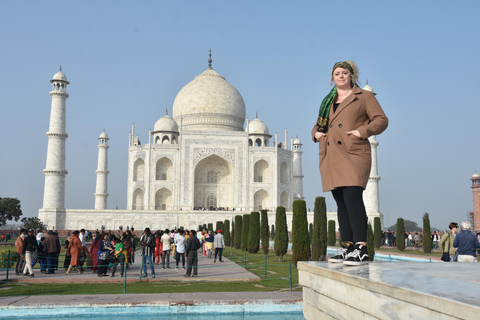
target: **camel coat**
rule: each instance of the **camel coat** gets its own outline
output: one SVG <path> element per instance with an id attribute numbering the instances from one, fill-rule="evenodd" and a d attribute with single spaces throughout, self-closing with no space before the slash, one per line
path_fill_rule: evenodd
<path id="1" fill-rule="evenodd" d="M 328 126 L 328 130 L 325 137 L 321 137 L 318 142 L 315 138 L 318 126 L 314 126 L 311 132 L 313 141 L 319 143 L 319 165 L 323 190 L 325 192 L 333 190 L 338 187 L 351 186 L 359 186 L 365 189 L 369 178 L 371 167 L 371 149 L 368 137 L 379 134 L 387 128 L 388 120 L 373 93 L 355 86 L 352 92 L 338 107 L 334 114 L 333 105 L 330 110 Z M 347 136 L 346 132 L 357 129 L 362 137 L 357 137 L 352 134 Z"/>
<path id="2" fill-rule="evenodd" d="M 83 251 L 83 247 L 82 247 L 80 239 L 75 235 L 73 235 L 69 244 L 68 251 L 70 253 L 71 257 L 70 266 L 75 266 L 80 265 L 79 259 L 80 257 L 80 252 Z"/>

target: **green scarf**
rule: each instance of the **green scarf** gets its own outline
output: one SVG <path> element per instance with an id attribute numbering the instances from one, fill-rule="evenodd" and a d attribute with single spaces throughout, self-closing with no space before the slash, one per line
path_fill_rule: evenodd
<path id="1" fill-rule="evenodd" d="M 337 96 L 337 90 L 336 85 L 330 92 L 323 100 L 319 109 L 319 115 L 317 121 L 318 128 L 317 131 L 320 132 L 326 133 L 328 129 L 327 124 L 328 124 L 328 120 L 330 109 L 333 103 L 333 102 Z"/>

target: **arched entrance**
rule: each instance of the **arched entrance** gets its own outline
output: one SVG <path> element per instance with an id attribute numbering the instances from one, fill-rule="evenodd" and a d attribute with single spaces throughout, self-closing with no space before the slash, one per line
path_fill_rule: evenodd
<path id="1" fill-rule="evenodd" d="M 230 162 L 216 155 L 211 155 L 198 163 L 195 169 L 194 196 L 194 208 L 232 208 L 234 203 L 233 171 Z"/>

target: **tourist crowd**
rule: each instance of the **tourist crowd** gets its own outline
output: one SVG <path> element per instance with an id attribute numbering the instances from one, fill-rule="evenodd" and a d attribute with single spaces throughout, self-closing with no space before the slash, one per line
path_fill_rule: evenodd
<path id="1" fill-rule="evenodd" d="M 17 255 L 16 274 L 25 276 L 34 277 L 34 267 L 38 262 L 41 273 L 54 274 L 61 267 L 65 269 L 67 275 L 71 275 L 76 269 L 80 275 L 89 267 L 99 277 L 109 276 L 115 277 L 118 266 L 120 270 L 119 277 L 125 277 L 127 271 L 135 260 L 135 254 L 138 244 L 142 258 L 142 277 L 147 277 L 147 265 L 150 265 L 151 277 L 155 278 L 155 264 L 161 264 L 163 269 L 170 269 L 170 256 L 175 260 L 175 269 L 178 270 L 181 261 L 182 267 L 186 271 L 185 277 L 198 277 L 198 253 L 212 257 L 212 252 L 215 252 L 214 263 L 218 260 L 223 263 L 222 252 L 225 246 L 222 230 L 215 232 L 204 230 L 200 231 L 179 229 L 150 231 L 150 228 L 145 228 L 140 238 L 136 241 L 133 227 L 125 232 L 118 232 L 115 236 L 111 231 L 107 232 L 97 230 L 94 238 L 91 232 L 83 229 L 69 233 L 67 238 L 62 242 L 58 234 L 53 231 L 35 233 L 33 229 L 22 229 L 15 243 Z M 65 253 L 62 266 L 58 266 L 62 256 L 62 248 Z"/>

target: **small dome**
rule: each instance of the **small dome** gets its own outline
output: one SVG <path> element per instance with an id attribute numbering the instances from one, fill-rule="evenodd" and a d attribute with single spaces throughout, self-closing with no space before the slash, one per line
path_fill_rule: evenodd
<path id="1" fill-rule="evenodd" d="M 99 138 L 100 139 L 109 139 L 108 136 L 104 130 L 100 135 Z"/>
<path id="2" fill-rule="evenodd" d="M 256 134 L 269 135 L 269 132 L 268 127 L 259 119 L 257 118 L 253 120 L 247 125 L 246 132 L 248 129 L 249 134 Z"/>
<path id="3" fill-rule="evenodd" d="M 53 77 L 53 80 L 60 80 L 67 81 L 67 79 L 65 75 L 62 71 L 57 72 Z"/>
<path id="4" fill-rule="evenodd" d="M 293 143 L 296 144 L 301 144 L 301 142 L 299 138 L 296 138 Z"/>
<path id="5" fill-rule="evenodd" d="M 165 116 L 159 119 L 155 124 L 154 128 L 154 132 L 162 131 L 163 132 L 178 132 L 178 125 L 170 116 L 166 115 Z"/>
<path id="6" fill-rule="evenodd" d="M 366 85 L 362 88 L 367 91 L 369 91 L 373 93 L 374 92 L 372 87 L 367 84 L 368 85 Z"/>
<path id="7" fill-rule="evenodd" d="M 480 178 L 480 175 L 476 172 L 472 175 L 472 179 L 476 179 Z"/>

